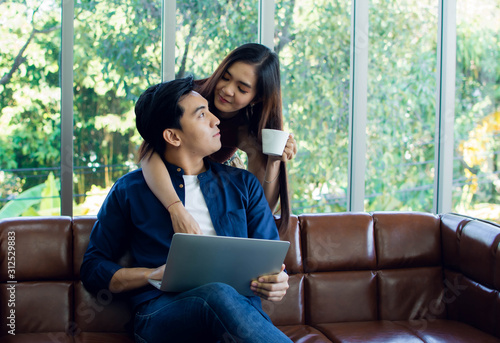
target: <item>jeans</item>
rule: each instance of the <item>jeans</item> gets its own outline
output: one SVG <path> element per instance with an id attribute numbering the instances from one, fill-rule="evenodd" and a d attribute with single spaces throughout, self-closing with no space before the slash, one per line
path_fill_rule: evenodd
<path id="1" fill-rule="evenodd" d="M 289 338 L 273 325 L 271 321 L 260 313 L 251 303 L 247 297 L 241 295 L 231 286 L 221 283 L 211 283 L 186 292 L 178 293 L 166 293 L 138 307 L 134 323 L 134 330 L 137 342 L 144 343 L 175 342 L 234 342 L 257 343 L 292 342 Z"/>

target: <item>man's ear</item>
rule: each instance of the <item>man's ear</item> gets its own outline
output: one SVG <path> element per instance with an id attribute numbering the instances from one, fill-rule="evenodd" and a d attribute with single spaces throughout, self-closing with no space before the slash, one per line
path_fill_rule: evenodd
<path id="1" fill-rule="evenodd" d="M 181 143 L 181 140 L 178 134 L 176 129 L 172 129 L 168 128 L 170 129 L 165 129 L 163 132 L 163 137 L 165 141 L 169 144 L 174 146 L 179 147 Z"/>

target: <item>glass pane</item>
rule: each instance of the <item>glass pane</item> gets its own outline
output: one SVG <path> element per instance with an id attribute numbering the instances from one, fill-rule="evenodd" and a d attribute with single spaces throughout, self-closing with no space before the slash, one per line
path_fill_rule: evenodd
<path id="1" fill-rule="evenodd" d="M 500 94 L 500 43 L 499 39 L 500 25 L 500 3 L 496 1 L 479 1 L 466 0 L 457 2 L 457 57 L 455 120 L 455 151 L 453 185 L 453 211 L 500 223 L 500 108 L 499 104 Z"/>
<path id="2" fill-rule="evenodd" d="M 109 189 L 117 179 L 129 171 L 137 168 L 137 153 L 141 140 L 135 126 L 134 104 L 137 98 L 148 86 L 161 81 L 161 18 L 162 4 L 160 0 L 146 2 L 135 0 L 117 1 L 109 0 L 100 2 L 90 1 L 77 2 L 75 7 L 74 88 L 74 162 L 75 166 L 74 181 L 74 215 L 96 214 Z"/>
<path id="3" fill-rule="evenodd" d="M 60 98 L 59 77 L 61 1 L 46 2 L 42 1 L 1 1 L 0 6 L 0 105 L 0 182 L 0 218 L 28 215 L 60 215 L 59 179 L 60 175 Z"/>
<path id="4" fill-rule="evenodd" d="M 432 211 L 433 198 L 435 114 L 436 80 L 437 2 L 428 0 L 421 1 L 413 0 L 390 1 L 371 0 L 369 17 L 369 43 L 367 141 L 367 153 L 365 199 L 365 210 L 399 210 Z"/>
<path id="5" fill-rule="evenodd" d="M 180 0 L 176 1 L 177 13 L 176 58 L 176 79 L 191 74 L 197 79 L 205 78 L 211 75 L 229 52 L 244 43 L 257 42 L 258 38 L 258 0 L 243 0 L 239 1 L 225 0 L 216 1 L 210 0 L 193 1 L 189 0 Z"/>
<path id="6" fill-rule="evenodd" d="M 313 2 L 282 0 L 276 2 L 276 22 L 275 45 L 280 57 L 282 77 L 283 107 L 286 129 L 294 134 L 299 147 L 297 156 L 288 165 L 293 213 L 340 211 L 346 211 L 348 156 L 349 81 L 351 1 L 342 1 L 318 0 Z"/>

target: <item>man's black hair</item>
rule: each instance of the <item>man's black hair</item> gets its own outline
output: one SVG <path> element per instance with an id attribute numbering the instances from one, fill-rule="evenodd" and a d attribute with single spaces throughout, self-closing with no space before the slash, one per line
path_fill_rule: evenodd
<path id="1" fill-rule="evenodd" d="M 179 104 L 183 96 L 193 90 L 193 76 L 161 83 L 150 87 L 140 96 L 135 105 L 136 125 L 138 131 L 145 141 L 141 149 L 141 158 L 154 151 L 163 157 L 166 147 L 166 143 L 163 137 L 163 131 L 168 128 L 181 129 L 180 120 L 183 114 L 184 110 Z"/>

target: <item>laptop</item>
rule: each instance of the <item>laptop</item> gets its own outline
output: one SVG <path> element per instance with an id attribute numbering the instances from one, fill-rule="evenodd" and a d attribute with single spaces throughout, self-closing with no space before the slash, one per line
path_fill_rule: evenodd
<path id="1" fill-rule="evenodd" d="M 250 288 L 251 281 L 263 275 L 279 273 L 289 247 L 290 243 L 286 241 L 218 236 L 174 233 L 170 250 L 167 258 L 165 270 L 162 280 L 148 280 L 152 285 L 165 292 L 183 292 L 211 282 L 223 282 L 233 287 L 241 294 L 247 296 L 254 295 Z"/>

